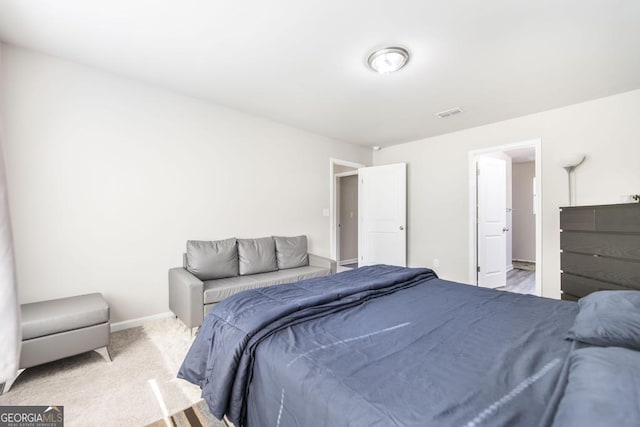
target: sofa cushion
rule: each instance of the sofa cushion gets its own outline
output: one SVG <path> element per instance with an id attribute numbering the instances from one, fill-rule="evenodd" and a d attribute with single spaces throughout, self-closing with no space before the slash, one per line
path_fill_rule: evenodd
<path id="1" fill-rule="evenodd" d="M 273 236 L 275 242 L 277 262 L 279 270 L 308 266 L 309 264 L 309 260 L 307 250 L 307 239 L 303 234 L 302 236 L 290 237 Z"/>
<path id="2" fill-rule="evenodd" d="M 271 286 L 286 283 L 290 283 L 317 277 L 323 277 L 330 274 L 330 270 L 322 267 L 310 266 L 306 266 L 293 269 L 281 270 L 273 272 L 259 274 L 252 276 L 255 280 L 259 281 L 262 286 Z"/>
<path id="3" fill-rule="evenodd" d="M 90 294 L 21 305 L 22 340 L 26 340 L 87 327 L 110 322 L 109 306 L 100 293 Z"/>
<path id="4" fill-rule="evenodd" d="M 294 269 L 290 269 L 245 276 L 214 280 L 204 282 L 204 304 L 212 304 L 222 301 L 223 299 L 241 291 L 285 283 L 289 283 L 306 279 L 326 276 L 330 274 L 330 270 L 322 267 L 307 266 Z"/>
<path id="5" fill-rule="evenodd" d="M 201 280 L 209 280 L 237 276 L 239 271 L 238 262 L 238 250 L 235 237 L 229 239 L 214 241 L 187 241 L 187 262 L 186 269 Z"/>
<path id="6" fill-rule="evenodd" d="M 272 237 L 264 237 L 266 238 L 248 239 L 238 239 L 239 271 L 240 275 L 246 275 L 273 271 L 278 269 L 276 258 L 275 243 Z"/>

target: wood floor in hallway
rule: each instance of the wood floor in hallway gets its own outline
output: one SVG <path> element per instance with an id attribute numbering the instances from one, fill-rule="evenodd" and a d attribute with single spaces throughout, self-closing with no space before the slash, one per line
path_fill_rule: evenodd
<path id="1" fill-rule="evenodd" d="M 507 286 L 496 288 L 499 290 L 514 292 L 514 293 L 529 294 L 535 295 L 535 271 L 516 269 L 515 268 L 507 273 Z"/>

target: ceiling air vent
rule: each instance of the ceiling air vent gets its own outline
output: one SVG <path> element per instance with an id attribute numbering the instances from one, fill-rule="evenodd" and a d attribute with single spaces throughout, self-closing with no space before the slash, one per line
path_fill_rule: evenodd
<path id="1" fill-rule="evenodd" d="M 440 118 L 444 118 L 462 113 L 463 111 L 461 108 L 457 107 L 449 109 L 434 114 Z"/>

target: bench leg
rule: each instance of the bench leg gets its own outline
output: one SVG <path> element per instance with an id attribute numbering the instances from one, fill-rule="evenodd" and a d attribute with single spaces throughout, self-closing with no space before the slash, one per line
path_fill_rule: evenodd
<path id="1" fill-rule="evenodd" d="M 94 350 L 98 353 L 108 362 L 112 362 L 112 358 L 111 358 L 109 350 L 107 346 Z"/>
<path id="2" fill-rule="evenodd" d="M 8 393 L 10 389 L 20 375 L 25 369 L 19 369 L 13 379 L 11 379 L 4 383 L 0 383 L 0 396 L 4 394 L 4 393 Z"/>

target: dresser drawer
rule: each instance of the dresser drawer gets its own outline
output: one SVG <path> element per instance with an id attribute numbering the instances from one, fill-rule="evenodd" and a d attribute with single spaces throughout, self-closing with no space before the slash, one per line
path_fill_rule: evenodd
<path id="1" fill-rule="evenodd" d="M 599 233 L 575 231 L 563 231 L 561 234 L 561 247 L 563 251 L 605 256 L 609 257 L 640 261 L 640 235 L 631 234 Z"/>
<path id="2" fill-rule="evenodd" d="M 595 218 L 594 227 L 595 231 L 610 232 L 633 233 L 640 233 L 640 204 L 635 203 L 631 204 L 610 205 L 595 208 Z"/>
<path id="3" fill-rule="evenodd" d="M 597 291 L 606 290 L 637 290 L 632 288 L 609 283 L 577 276 L 566 273 L 562 273 L 561 278 L 561 288 L 563 293 L 571 294 L 573 296 L 580 298 Z"/>
<path id="4" fill-rule="evenodd" d="M 640 290 L 640 203 L 628 203 L 624 204 L 572 207 L 562 208 L 560 214 L 560 223 L 562 231 L 560 235 L 561 259 L 561 287 L 563 299 L 571 300 L 578 299 L 597 291 L 606 290 Z"/>
<path id="5" fill-rule="evenodd" d="M 560 228 L 563 230 L 590 231 L 595 231 L 595 209 L 591 208 L 562 208 L 560 219 Z"/>
<path id="6" fill-rule="evenodd" d="M 567 252 L 561 253 L 561 268 L 563 272 L 614 284 L 634 288 L 640 288 L 640 262 L 628 261 L 612 258 L 590 255 L 579 254 Z"/>

